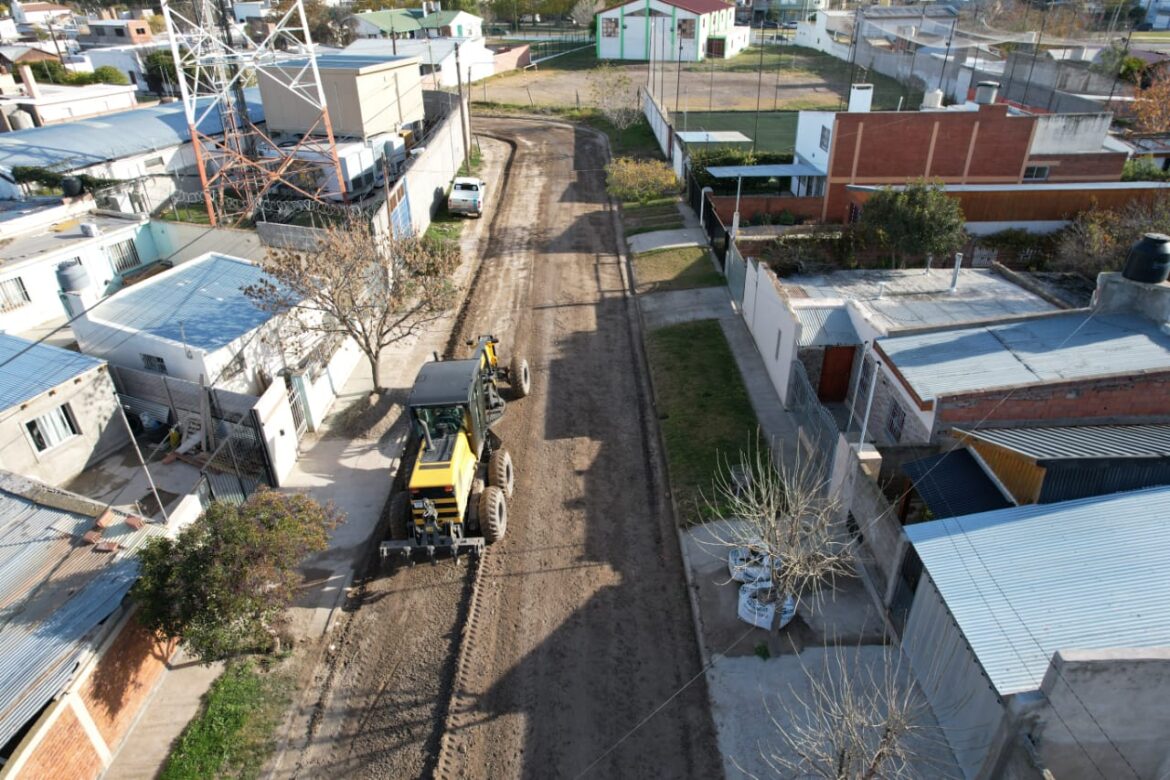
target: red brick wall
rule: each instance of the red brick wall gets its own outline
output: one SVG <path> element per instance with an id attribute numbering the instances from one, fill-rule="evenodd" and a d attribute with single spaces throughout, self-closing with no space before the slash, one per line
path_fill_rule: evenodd
<path id="1" fill-rule="evenodd" d="M 1083 181 L 1088 180 L 1119 181 L 1127 157 L 1125 153 L 1118 152 L 1112 153 L 1094 153 L 1058 155 L 1039 155 L 1028 160 L 1028 165 L 1046 165 L 1050 167 L 1048 181 L 1056 182 L 1063 181 Z"/>
<path id="2" fill-rule="evenodd" d="M 741 226 L 759 214 L 763 213 L 776 215 L 786 211 L 810 221 L 820 222 L 823 200 L 819 197 L 746 196 L 742 196 L 740 200 Z M 725 226 L 731 226 L 736 200 L 735 196 L 709 196 L 720 219 Z"/>
<path id="3" fill-rule="evenodd" d="M 40 780 L 50 778 L 66 778 L 73 780 L 96 777 L 103 769 L 102 761 L 73 711 L 68 705 L 64 705 L 64 710 L 53 724 L 48 733 L 22 768 L 19 777 L 31 780 Z"/>
<path id="4" fill-rule="evenodd" d="M 113 642 L 79 692 L 82 700 L 112 752 L 124 736 L 142 704 L 165 669 L 166 663 L 174 651 L 174 643 L 163 644 L 154 638 L 132 617 L 117 638 Z"/>
<path id="5" fill-rule="evenodd" d="M 942 399 L 936 417 L 936 432 L 981 421 L 1005 422 L 1044 421 L 1055 423 L 1066 421 L 1145 419 L 1170 415 L 1170 371 L 1161 373 L 1105 379 L 1014 391 L 1005 402 L 1006 392 L 1000 391 Z"/>

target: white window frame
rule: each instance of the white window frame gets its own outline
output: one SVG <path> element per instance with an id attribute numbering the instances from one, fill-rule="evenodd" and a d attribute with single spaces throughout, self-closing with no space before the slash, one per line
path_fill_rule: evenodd
<path id="1" fill-rule="evenodd" d="M 65 444 L 81 435 L 80 428 L 68 402 L 35 417 L 26 420 L 23 424 L 24 431 L 35 454 L 39 457 Z M 53 437 L 54 432 L 61 428 L 67 429 L 68 433 L 58 438 Z M 45 446 L 41 446 L 38 442 L 38 435 Z"/>
<path id="2" fill-rule="evenodd" d="M 123 274 L 141 267 L 143 263 L 137 249 L 136 242 L 131 238 L 105 246 L 106 252 L 113 270 L 116 274 Z M 125 264 L 128 259 L 133 259 L 133 263 L 129 265 Z"/>
<path id="3" fill-rule="evenodd" d="M 12 312 L 23 308 L 31 303 L 31 298 L 21 276 L 16 276 L 0 281 L 0 312 Z M 23 301 L 17 300 L 15 296 L 10 299 L 8 285 L 14 282 L 14 287 L 19 296 L 23 297 Z"/>
<path id="4" fill-rule="evenodd" d="M 143 353 L 139 353 L 146 371 L 162 375 L 168 375 L 168 372 L 164 357 Z"/>

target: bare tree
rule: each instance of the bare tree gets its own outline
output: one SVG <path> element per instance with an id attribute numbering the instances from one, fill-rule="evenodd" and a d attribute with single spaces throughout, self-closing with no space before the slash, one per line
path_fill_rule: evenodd
<path id="1" fill-rule="evenodd" d="M 740 453 L 740 462 L 734 466 L 728 463 L 716 474 L 711 497 L 704 497 L 710 513 L 729 520 L 711 526 L 710 533 L 714 545 L 748 551 L 758 566 L 763 566 L 778 597 L 792 596 L 798 607 L 803 601 L 819 604 L 826 590 L 833 590 L 838 578 L 854 576 L 852 543 L 840 520 L 838 501 L 829 494 L 828 481 L 822 470 L 810 462 L 776 463 L 769 448 L 762 445 L 757 436 L 756 447 Z"/>
<path id="2" fill-rule="evenodd" d="M 949 751 L 923 697 L 907 670 L 902 668 L 900 651 L 889 647 L 861 646 L 851 649 L 836 645 L 822 649 L 820 663 L 802 663 L 803 685 L 792 685 L 778 700 L 778 706 L 766 703 L 776 738 L 760 748 L 760 757 L 771 772 L 780 777 L 817 777 L 829 780 L 873 780 L 880 778 L 945 777 L 955 774 Z"/>
<path id="3" fill-rule="evenodd" d="M 591 100 L 605 118 L 619 130 L 625 129 L 633 125 L 639 117 L 640 113 L 630 77 L 620 67 L 607 63 L 603 63 L 591 70 L 588 78 Z"/>
<path id="4" fill-rule="evenodd" d="M 578 0 L 573 6 L 570 13 L 570 18 L 578 25 L 582 27 L 589 27 L 593 24 L 593 20 L 596 13 L 602 9 L 603 5 L 597 0 Z"/>
<path id="5" fill-rule="evenodd" d="M 402 238 L 374 235 L 367 224 L 354 220 L 344 225 L 326 228 L 314 248 L 307 250 L 270 250 L 263 267 L 267 273 L 259 283 L 245 288 L 245 293 L 268 312 L 293 315 L 290 319 L 302 333 L 318 336 L 351 336 L 368 359 L 376 392 L 384 391 L 379 362 L 384 348 L 416 332 L 422 326 L 440 316 L 453 304 L 456 290 L 449 279 L 461 260 L 458 246 L 453 242 L 435 242 L 416 237 Z"/>

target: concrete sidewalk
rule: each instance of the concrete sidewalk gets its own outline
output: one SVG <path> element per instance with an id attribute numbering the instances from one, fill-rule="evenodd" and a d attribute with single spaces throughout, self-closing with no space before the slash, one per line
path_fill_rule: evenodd
<path id="1" fill-rule="evenodd" d="M 627 243 L 632 254 L 638 254 L 665 249 L 692 246 L 705 246 L 707 241 L 706 233 L 700 228 L 694 227 L 680 229 L 655 231 L 632 236 L 627 238 Z"/>

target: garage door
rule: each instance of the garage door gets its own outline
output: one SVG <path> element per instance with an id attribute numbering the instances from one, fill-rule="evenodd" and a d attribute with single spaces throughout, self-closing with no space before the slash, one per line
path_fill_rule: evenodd
<path id="1" fill-rule="evenodd" d="M 920 580 L 903 636 L 903 646 L 921 686 L 965 776 L 972 779 L 981 766 L 1004 712 L 989 681 L 983 674 L 927 573 Z"/>

